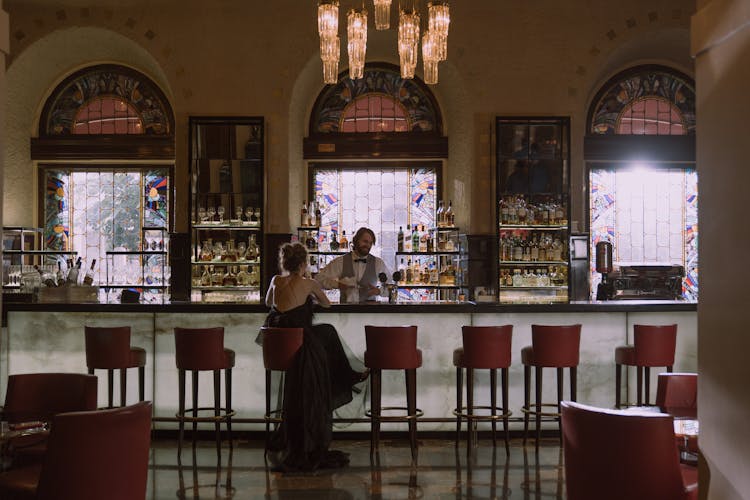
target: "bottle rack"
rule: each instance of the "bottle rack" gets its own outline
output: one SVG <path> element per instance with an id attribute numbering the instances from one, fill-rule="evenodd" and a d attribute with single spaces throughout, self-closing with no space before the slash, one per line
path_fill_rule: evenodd
<path id="1" fill-rule="evenodd" d="M 192 252 L 190 269 L 191 297 L 192 301 L 215 302 L 260 302 L 264 283 L 263 270 L 264 150 L 264 121 L 262 117 L 190 117 L 190 226 Z M 252 246 L 252 255 L 247 256 Z"/>
<path id="2" fill-rule="evenodd" d="M 399 301 L 408 302 L 424 302 L 447 301 L 452 302 L 464 300 L 465 294 L 462 277 L 463 271 L 460 260 L 461 252 L 461 241 L 458 227 L 436 227 L 422 233 L 418 241 L 420 246 L 418 251 L 408 251 L 414 247 L 414 238 L 408 246 L 405 236 L 403 250 L 399 250 L 395 254 L 396 263 L 395 267 L 401 274 L 401 280 L 399 284 Z"/>
<path id="3" fill-rule="evenodd" d="M 569 295 L 568 275 L 569 265 L 568 247 L 569 235 L 569 161 L 570 123 L 567 117 L 497 117 L 496 122 L 497 168 L 497 218 L 498 256 L 497 295 L 499 303 L 540 303 L 567 302 Z"/>
<path id="4" fill-rule="evenodd" d="M 123 290 L 130 290 L 139 294 L 140 303 L 166 303 L 169 299 L 169 283 L 171 275 L 168 259 L 168 229 L 161 227 L 153 227 L 147 226 L 141 228 L 141 250 L 114 250 L 106 252 L 106 281 L 105 287 L 108 302 L 120 302 Z"/>

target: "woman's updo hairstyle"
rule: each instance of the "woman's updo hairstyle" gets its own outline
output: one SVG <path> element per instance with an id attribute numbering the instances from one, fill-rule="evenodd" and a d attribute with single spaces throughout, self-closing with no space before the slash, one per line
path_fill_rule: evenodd
<path id="1" fill-rule="evenodd" d="M 279 251 L 279 264 L 280 270 L 292 273 L 298 272 L 307 261 L 308 256 L 308 252 L 305 246 L 298 242 L 293 243 L 286 243 L 282 245 Z"/>

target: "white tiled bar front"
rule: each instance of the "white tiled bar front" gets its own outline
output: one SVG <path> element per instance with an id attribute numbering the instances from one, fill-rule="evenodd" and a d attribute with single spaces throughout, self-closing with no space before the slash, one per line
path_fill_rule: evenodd
<path id="1" fill-rule="evenodd" d="M 316 322 L 333 324 L 353 352 L 361 357 L 365 349 L 364 325 L 418 325 L 418 346 L 423 352 L 423 365 L 417 372 L 418 406 L 428 418 L 451 418 L 456 398 L 453 350 L 461 345 L 461 326 L 513 324 L 512 364 L 509 377 L 510 407 L 514 417 L 520 417 L 523 400 L 523 368 L 520 362 L 520 349 L 531 344 L 531 324 L 582 324 L 580 364 L 578 370 L 578 401 L 610 408 L 614 403 L 614 348 L 631 340 L 633 324 L 679 324 L 675 371 L 697 371 L 697 314 L 695 310 L 611 310 L 565 311 L 558 307 L 552 312 L 513 312 L 511 308 L 485 308 L 477 310 L 447 307 L 422 311 L 413 308 L 400 312 L 396 305 L 384 310 L 374 306 L 371 312 L 366 309 L 354 312 L 336 308 L 317 314 Z M 261 349 L 253 341 L 267 314 L 256 307 L 254 312 L 245 312 L 238 306 L 226 312 L 197 312 L 142 311 L 134 312 L 9 310 L 3 334 L 0 372 L 3 397 L 8 374 L 35 372 L 86 372 L 83 325 L 106 326 L 130 325 L 132 330 L 131 345 L 145 347 L 148 354 L 146 373 L 146 399 L 154 401 L 154 417 L 174 417 L 178 399 L 173 330 L 175 326 L 190 327 L 225 326 L 225 346 L 236 351 L 232 396 L 237 418 L 262 418 L 264 403 L 264 372 Z M 383 406 L 406 406 L 403 371 L 389 371 L 383 375 Z M 487 370 L 476 373 L 475 405 L 489 405 L 489 378 Z M 206 372 L 200 379 L 200 406 L 211 406 L 213 402 L 212 377 Z M 362 394 L 337 414 L 343 418 L 364 417 L 365 402 Z M 556 397 L 555 371 L 550 369 L 545 371 L 544 388 L 545 401 L 554 401 Z M 447 422 L 420 422 L 420 430 L 450 431 L 456 424 Z M 128 375 L 128 402 L 137 401 L 137 371 L 132 369 Z M 97 371 L 99 378 L 99 403 L 106 405 L 106 371 Z M 336 424 L 337 430 L 364 431 L 370 429 L 367 423 Z M 237 423 L 232 427 L 242 430 L 262 430 L 262 423 Z M 635 373 L 629 370 L 629 400 L 634 401 Z M 175 429 L 177 423 L 160 421 L 155 425 L 161 429 Z M 569 385 L 568 370 L 564 370 L 566 398 Z M 391 424 L 383 429 L 405 429 L 405 425 Z M 652 387 L 655 392 L 656 370 L 652 370 Z M 119 401 L 118 387 L 115 383 L 115 401 Z M 517 421 L 511 428 L 521 428 Z"/>

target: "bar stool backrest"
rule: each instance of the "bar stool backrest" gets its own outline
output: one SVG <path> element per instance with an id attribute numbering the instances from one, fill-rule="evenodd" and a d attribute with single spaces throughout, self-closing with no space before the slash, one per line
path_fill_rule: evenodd
<path id="1" fill-rule="evenodd" d="M 219 370 L 226 368 L 226 359 L 224 349 L 224 327 L 202 328 L 186 328 L 174 327 L 176 354 L 176 364 L 178 369 L 187 370 Z"/>
<path id="2" fill-rule="evenodd" d="M 115 327 L 97 327 L 85 326 L 85 341 L 86 363 L 88 368 L 93 369 L 120 369 L 130 367 L 131 361 L 131 348 L 130 344 L 131 330 L 129 326 Z"/>
<path id="3" fill-rule="evenodd" d="M 272 370 L 285 371 L 291 367 L 293 360 L 303 343 L 304 333 L 303 328 L 295 328 L 261 327 L 261 335 L 263 339 L 263 357 L 265 369 Z"/>
<path id="4" fill-rule="evenodd" d="M 97 409 L 97 396 L 98 384 L 96 375 L 69 373 L 35 373 L 31 374 L 16 374 L 8 376 L 6 395 L 2 418 L 12 423 L 37 420 L 49 422 L 56 413 L 91 410 Z"/>
<path id="5" fill-rule="evenodd" d="M 651 325 L 636 325 L 634 327 L 634 338 L 635 358 L 637 366 L 673 366 L 675 357 L 677 326 L 676 324 L 659 326 Z"/>
<path id="6" fill-rule="evenodd" d="M 486 369 L 508 368 L 511 363 L 512 325 L 505 325 L 501 326 L 462 326 L 463 348 L 463 359 L 465 366 L 473 368 Z"/>
<path id="7" fill-rule="evenodd" d="M 576 367 L 579 363 L 580 341 L 581 327 L 580 323 L 572 325 L 555 326 L 547 325 L 532 325 L 532 341 L 534 361 L 534 366 L 551 367 Z"/>
<path id="8" fill-rule="evenodd" d="M 417 326 L 381 326 L 365 325 L 366 341 L 366 365 L 372 368 L 381 369 L 417 369 L 421 363 L 420 357 L 417 351 Z"/>

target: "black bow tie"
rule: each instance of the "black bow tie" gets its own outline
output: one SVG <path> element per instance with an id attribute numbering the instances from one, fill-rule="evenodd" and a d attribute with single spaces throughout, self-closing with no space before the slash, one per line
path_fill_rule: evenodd
<path id="1" fill-rule="evenodd" d="M 367 261 L 367 259 L 365 258 L 362 258 L 358 259 L 354 259 L 354 262 L 359 263 L 366 263 Z"/>

